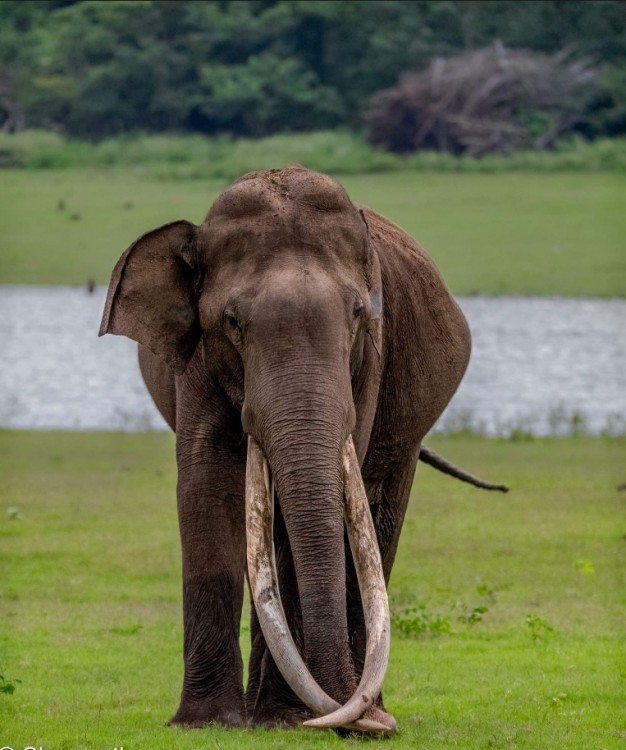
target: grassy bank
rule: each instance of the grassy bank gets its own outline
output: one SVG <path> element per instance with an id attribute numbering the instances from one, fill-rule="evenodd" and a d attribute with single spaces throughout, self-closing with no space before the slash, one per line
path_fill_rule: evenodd
<path id="1" fill-rule="evenodd" d="M 370 146 L 357 134 L 345 131 L 332 131 L 296 134 L 282 134 L 256 139 L 232 139 L 223 136 L 210 138 L 199 135 L 126 136 L 108 139 L 97 143 L 67 140 L 55 133 L 43 131 L 24 131 L 16 134 L 0 134 L 0 168 L 17 168 L 39 170 L 121 166 L 141 167 L 152 177 L 163 179 L 207 179 L 230 180 L 247 171 L 272 168 L 279 164 L 298 162 L 312 169 L 337 175 L 400 171 L 429 171 L 463 173 L 495 173 L 525 171 L 547 172 L 578 171 L 626 171 L 626 138 L 588 142 L 578 139 L 560 142 L 554 151 L 520 152 L 505 156 L 457 157 L 445 153 L 423 152 L 400 156 Z"/>
<path id="2" fill-rule="evenodd" d="M 340 178 L 352 197 L 388 216 L 424 244 L 439 266 L 455 294 L 501 294 L 626 297 L 626 214 L 622 209 L 626 178 L 623 174 L 560 172 L 541 174 L 532 172 L 489 174 L 403 171 L 377 174 L 346 175 Z M 137 235 L 164 222 L 184 218 L 200 223 L 213 199 L 226 184 L 224 179 L 156 180 L 141 167 L 0 171 L 0 283 L 51 284 L 85 284 L 88 278 L 105 285 L 120 254 Z M 284 158 L 271 162 L 275 167 L 290 160 Z"/>
<path id="3" fill-rule="evenodd" d="M 615 485 L 625 480 L 622 469 L 626 440 L 578 438 L 517 443 L 462 437 L 433 438 L 431 446 L 470 469 L 509 482 L 514 490 L 507 496 L 484 494 L 420 466 L 390 590 L 394 624 L 391 666 L 385 687 L 387 704 L 399 720 L 400 732 L 390 743 L 395 748 L 619 748 L 624 737 L 623 693 L 619 670 L 624 658 L 624 502 Z M 173 438 L 165 434 L 139 435 L 1 432 L 0 470 L 5 480 L 0 490 L 1 582 L 0 674 L 16 688 L 13 694 L 0 693 L 0 741 L 13 747 L 100 748 L 294 747 L 346 747 L 331 733 L 203 730 L 188 733 L 163 726 L 176 707 L 181 676 L 180 567 L 174 496 Z M 248 628 L 244 618 L 241 644 L 247 652 Z"/>

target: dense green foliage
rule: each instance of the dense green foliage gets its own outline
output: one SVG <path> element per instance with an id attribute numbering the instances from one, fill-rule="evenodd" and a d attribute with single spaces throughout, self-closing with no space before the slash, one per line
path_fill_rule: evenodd
<path id="1" fill-rule="evenodd" d="M 577 172 L 443 173 L 406 170 L 392 173 L 342 175 L 340 180 L 353 199 L 370 206 L 400 225 L 428 249 L 454 294 L 511 294 L 626 297 L 626 262 L 623 239 L 626 234 L 626 214 L 622 209 L 626 178 L 623 174 Z M 224 159 L 213 166 L 206 162 L 206 178 L 200 179 L 205 163 L 177 163 L 175 144 L 162 143 L 164 154 L 173 153 L 174 162 L 141 163 L 141 143 L 136 144 L 137 167 L 104 169 L 6 170 L 0 174 L 0 283 L 55 284 L 85 284 L 89 278 L 101 285 L 108 283 L 113 266 L 124 249 L 140 234 L 165 222 L 183 218 L 200 223 L 211 203 L 231 178 L 231 169 L 285 165 L 283 141 L 265 143 L 264 150 L 236 151 L 238 163 Z M 321 150 L 303 154 L 305 166 L 323 166 L 317 159 L 333 160 Z M 195 180 L 167 179 L 172 175 L 191 173 L 200 167 Z"/>
<path id="2" fill-rule="evenodd" d="M 507 496 L 487 494 L 420 466 L 390 586 L 393 627 L 391 662 L 385 689 L 386 702 L 401 728 L 391 748 L 493 748 L 581 750 L 623 748 L 623 685 L 619 671 L 624 659 L 623 535 L 626 530 L 617 485 L 621 481 L 625 439 L 578 438 L 517 442 L 461 437 L 433 438 L 433 448 L 471 470 L 509 483 L 513 490 Z M 203 729 L 186 732 L 164 726 L 176 708 L 182 677 L 181 575 L 175 501 L 174 440 L 169 434 L 126 435 L 0 431 L 0 567 L 0 673 L 13 692 L 0 692 L 1 741 L 11 747 L 78 748 L 234 748 L 354 748 L 329 732 Z M 249 652 L 249 628 L 246 605 L 241 632 L 242 650 Z"/>
<path id="3" fill-rule="evenodd" d="M 97 139 L 127 131 L 193 131 L 257 136 L 277 132 L 356 126 L 372 93 L 392 85 L 403 71 L 423 69 L 435 55 L 448 56 L 501 39 L 507 46 L 552 53 L 568 48 L 602 68 L 602 84 L 585 127 L 590 134 L 622 132 L 626 126 L 623 65 L 626 58 L 626 5 L 618 0 L 538 0 L 530 3 L 513 0 L 312 0 L 251 0 L 197 2 L 160 0 L 113 0 L 25 2 L 4 0 L 0 5 L 0 119 L 12 120 L 14 126 L 49 127 L 80 137 Z"/>

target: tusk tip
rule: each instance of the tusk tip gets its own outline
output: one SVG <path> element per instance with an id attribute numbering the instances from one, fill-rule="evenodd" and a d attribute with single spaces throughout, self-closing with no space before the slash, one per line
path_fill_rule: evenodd
<path id="1" fill-rule="evenodd" d="M 395 733 L 397 726 L 395 718 L 387 714 L 385 718 L 389 723 L 384 723 L 370 719 L 362 718 L 347 724 L 338 724 L 326 721 L 327 717 L 325 716 L 303 722 L 304 727 L 323 730 L 324 729 L 341 728 L 357 732 L 379 736 L 390 736 Z"/>

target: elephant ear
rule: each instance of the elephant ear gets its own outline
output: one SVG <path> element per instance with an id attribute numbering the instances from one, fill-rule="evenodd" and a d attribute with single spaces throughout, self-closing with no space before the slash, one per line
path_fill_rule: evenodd
<path id="1" fill-rule="evenodd" d="M 197 227 L 186 221 L 177 221 L 158 228 L 141 236 L 123 254 L 113 270 L 99 334 L 111 333 L 126 336 L 143 345 L 167 363 L 175 373 L 182 374 L 195 350 L 200 335 L 195 284 L 196 274 L 193 267 L 193 258 Z"/>
<path id="2" fill-rule="evenodd" d="M 364 209 L 359 208 L 360 215 L 366 230 L 368 246 L 368 282 L 370 297 L 370 305 L 372 322 L 379 322 L 381 318 L 383 302 L 382 295 L 382 280 L 379 259 L 370 242 L 370 232 Z"/>

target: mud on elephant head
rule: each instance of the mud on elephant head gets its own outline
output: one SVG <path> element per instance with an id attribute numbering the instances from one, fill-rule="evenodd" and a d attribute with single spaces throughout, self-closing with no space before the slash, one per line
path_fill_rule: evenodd
<path id="1" fill-rule="evenodd" d="M 180 706 L 172 722 L 195 727 L 211 723 L 340 727 L 374 733 L 392 733 L 396 722 L 385 710 L 380 692 L 389 654 L 389 617 L 386 592 L 421 442 L 456 390 L 469 360 L 470 339 L 466 322 L 431 260 L 411 238 L 373 211 L 355 207 L 342 187 L 328 177 L 297 166 L 245 175 L 218 197 L 201 226 L 178 220 L 143 235 L 123 254 L 113 273 L 100 332 L 126 335 L 138 342 L 142 376 L 160 411 L 177 435 L 178 509 L 182 544 L 185 672 Z M 246 571 L 252 596 L 249 680 L 245 690 L 238 636 Z"/>

